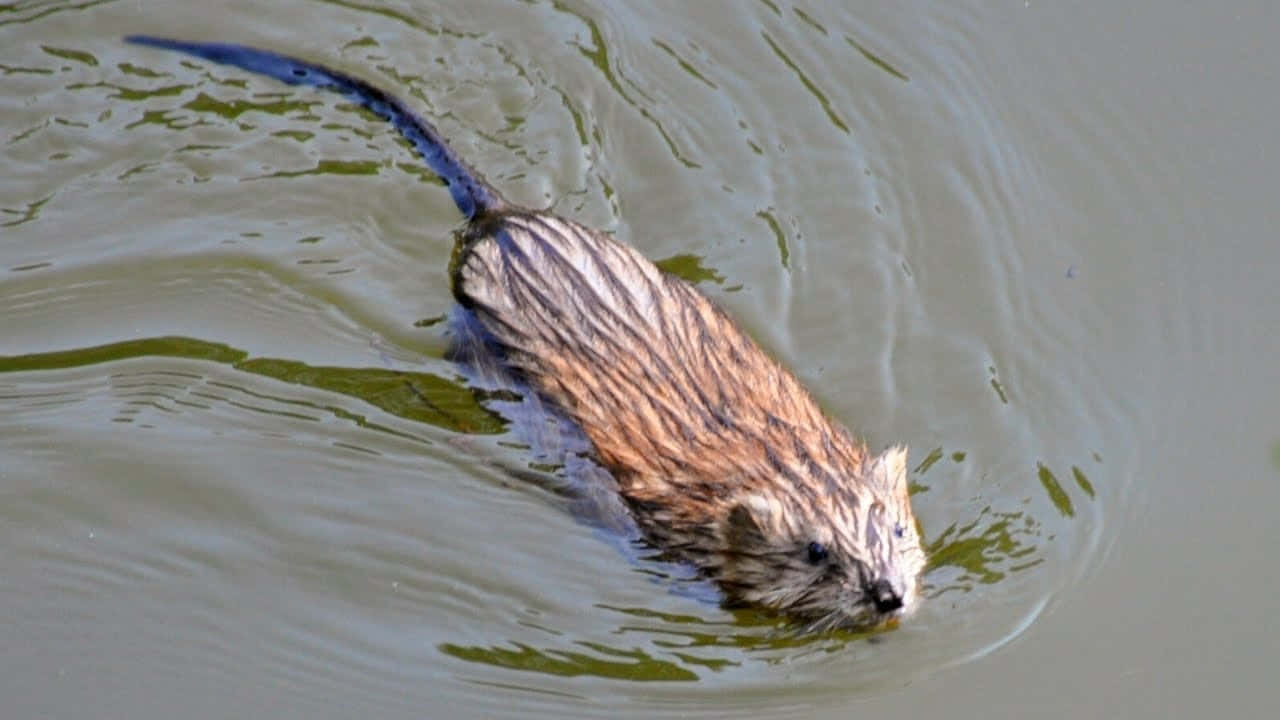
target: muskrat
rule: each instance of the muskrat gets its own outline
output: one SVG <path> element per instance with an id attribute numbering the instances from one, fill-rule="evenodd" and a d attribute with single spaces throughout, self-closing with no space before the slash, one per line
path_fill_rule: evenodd
<path id="1" fill-rule="evenodd" d="M 570 220 L 508 203 L 454 152 L 435 128 L 395 97 L 359 79 L 310 62 L 234 44 L 195 43 L 133 35 L 129 42 L 177 51 L 273 77 L 284 82 L 334 90 L 393 124 L 444 182 L 466 221 L 451 266 L 453 294 L 462 308 L 472 314 L 511 371 L 585 433 L 600 464 L 609 471 L 645 540 L 664 554 L 689 563 L 718 584 L 728 605 L 753 605 L 787 613 L 816 629 L 877 627 L 908 613 L 917 603 L 924 555 L 908 492 L 905 447 L 893 446 L 877 455 L 826 416 L 806 389 L 691 284 L 663 272 L 630 246 Z"/>

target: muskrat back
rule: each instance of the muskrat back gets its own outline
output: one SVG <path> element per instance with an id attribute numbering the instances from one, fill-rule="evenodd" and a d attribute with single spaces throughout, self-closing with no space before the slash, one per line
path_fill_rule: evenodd
<path id="1" fill-rule="evenodd" d="M 876 626 L 909 612 L 917 603 L 924 556 L 908 493 L 905 448 L 894 447 L 875 455 L 825 414 L 793 375 L 775 361 L 690 283 L 664 273 L 632 247 L 567 219 L 509 204 L 456 155 L 433 127 L 392 96 L 356 78 L 301 60 L 238 45 L 191 43 L 135 35 L 132 42 L 185 52 L 299 84 L 336 90 L 392 122 L 443 179 L 468 222 L 452 265 L 453 292 L 460 305 L 474 314 L 507 365 L 546 402 L 582 428 L 599 462 L 616 478 L 620 492 L 647 541 L 674 557 L 691 563 L 720 585 L 729 604 L 753 604 L 794 614 L 815 628 Z"/>

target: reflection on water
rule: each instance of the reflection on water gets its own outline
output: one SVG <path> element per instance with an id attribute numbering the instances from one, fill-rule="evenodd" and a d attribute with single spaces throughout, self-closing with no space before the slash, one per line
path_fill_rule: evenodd
<path id="1" fill-rule="evenodd" d="M 580 12 L 561 2 L 553 2 L 555 9 L 577 19 L 588 29 L 590 40 L 586 45 L 575 40 L 571 43 L 606 79 L 616 94 L 643 117 L 651 123 L 666 143 L 673 157 L 687 168 L 698 169 L 701 165 L 688 157 L 677 145 L 669 131 L 650 108 L 654 102 L 627 74 L 622 67 L 611 61 L 610 49 L 596 20 L 585 13 Z M 637 102 L 633 95 L 639 96 L 645 102 Z"/>
<path id="2" fill-rule="evenodd" d="M 29 203 L 24 207 L 20 208 L 0 207 L 0 214 L 8 219 L 0 223 L 0 227 L 13 227 L 38 219 L 41 208 L 52 199 L 53 195 L 49 195 Z M 47 265 L 48 264 L 36 264 L 17 266 L 9 269 L 16 271 L 38 269 Z"/>
<path id="3" fill-rule="evenodd" d="M 44 52 L 52 56 L 64 59 L 72 60 L 92 67 L 99 65 L 97 60 L 91 53 L 63 48 L 52 47 L 48 45 L 42 45 L 41 48 Z"/>
<path id="4" fill-rule="evenodd" d="M 431 373 L 395 371 L 377 368 L 318 367 L 295 361 L 271 358 L 249 358 L 246 353 L 223 344 L 182 337 L 160 337 L 57 352 L 0 357 L 0 373 L 44 371 L 110 363 L 134 358 L 163 357 L 203 360 L 228 365 L 243 372 L 354 397 L 398 417 L 466 434 L 494 434 L 504 432 L 506 421 L 482 405 L 483 393 Z M 162 380 L 133 377 L 124 387 L 133 389 L 158 388 L 144 403 L 162 410 L 176 409 L 160 404 L 164 400 L 179 405 L 193 405 L 192 401 L 169 395 Z M 318 406 L 311 402 L 272 396 L 274 402 L 340 416 L 370 429 L 399 434 L 396 430 L 372 424 L 360 416 L 334 406 Z M 251 396 L 261 395 L 248 390 L 224 385 L 220 391 L 190 391 L 190 396 L 209 401 L 230 402 L 245 410 L 277 413 L 219 393 L 228 390 Z M 315 416 L 294 412 L 289 417 L 315 420 Z"/>
<path id="5" fill-rule="evenodd" d="M 598 603 L 594 609 L 624 616 L 625 620 L 611 633 L 618 638 L 607 643 L 596 641 L 575 641 L 571 636 L 559 638 L 576 649 L 570 650 L 548 646 L 540 647 L 514 642 L 511 647 L 440 644 L 441 652 L 467 662 L 528 672 L 561 675 L 587 675 L 643 681 L 670 680 L 696 680 L 708 673 L 716 673 L 753 663 L 784 664 L 815 655 L 838 653 L 852 643 L 884 637 L 894 629 L 862 630 L 833 630 L 821 634 L 801 633 L 783 616 L 751 609 L 734 609 L 726 619 L 709 619 L 693 615 L 658 612 L 645 607 L 625 608 Z M 652 650 L 641 650 L 635 643 L 644 642 Z"/>
<path id="6" fill-rule="evenodd" d="M 1039 565 L 1044 559 L 1033 556 L 1038 548 L 1034 541 L 1040 537 L 1040 527 L 1034 518 L 1022 511 L 1000 512 L 984 506 L 976 518 L 961 524 L 952 524 L 928 543 L 928 572 L 930 597 L 938 597 L 948 592 L 973 590 L 975 583 L 992 584 L 1003 580 L 1007 574 Z M 953 568 L 959 571 L 958 575 L 943 582 L 936 579 L 942 568 Z"/>
<path id="7" fill-rule="evenodd" d="M 705 266 L 703 256 L 691 253 L 673 256 L 655 261 L 655 265 L 667 273 L 678 276 L 695 285 L 705 282 L 711 282 L 717 284 L 723 284 L 726 278 L 713 268 Z"/>
<path id="8" fill-rule="evenodd" d="M 548 649 L 541 650 L 517 643 L 513 649 L 494 647 L 466 647 L 445 643 L 440 646 L 441 652 L 460 660 L 502 668 L 565 676 L 587 675 L 632 681 L 689 681 L 698 679 L 698 675 L 674 662 L 656 659 L 641 650 L 621 650 L 594 643 L 582 643 L 583 647 L 596 653 Z"/>

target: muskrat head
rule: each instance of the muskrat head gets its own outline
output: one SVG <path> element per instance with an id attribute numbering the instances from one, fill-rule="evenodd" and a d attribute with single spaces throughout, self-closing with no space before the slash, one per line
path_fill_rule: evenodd
<path id="1" fill-rule="evenodd" d="M 895 447 L 868 459 L 841 483 L 829 485 L 818 481 L 787 493 L 752 492 L 738 499 L 723 522 L 722 535 L 725 551 L 718 578 L 731 604 L 753 604 L 778 610 L 806 621 L 808 630 L 818 631 L 836 628 L 874 628 L 910 612 L 918 601 L 919 576 L 925 560 L 908 493 L 905 448 Z"/>

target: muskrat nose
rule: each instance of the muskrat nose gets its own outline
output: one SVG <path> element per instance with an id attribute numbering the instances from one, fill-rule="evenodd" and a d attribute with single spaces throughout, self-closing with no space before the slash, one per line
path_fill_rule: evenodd
<path id="1" fill-rule="evenodd" d="M 883 613 L 888 613 L 903 607 L 903 602 L 902 598 L 895 590 L 892 584 L 887 579 L 881 579 L 874 582 L 869 590 L 878 612 Z"/>

